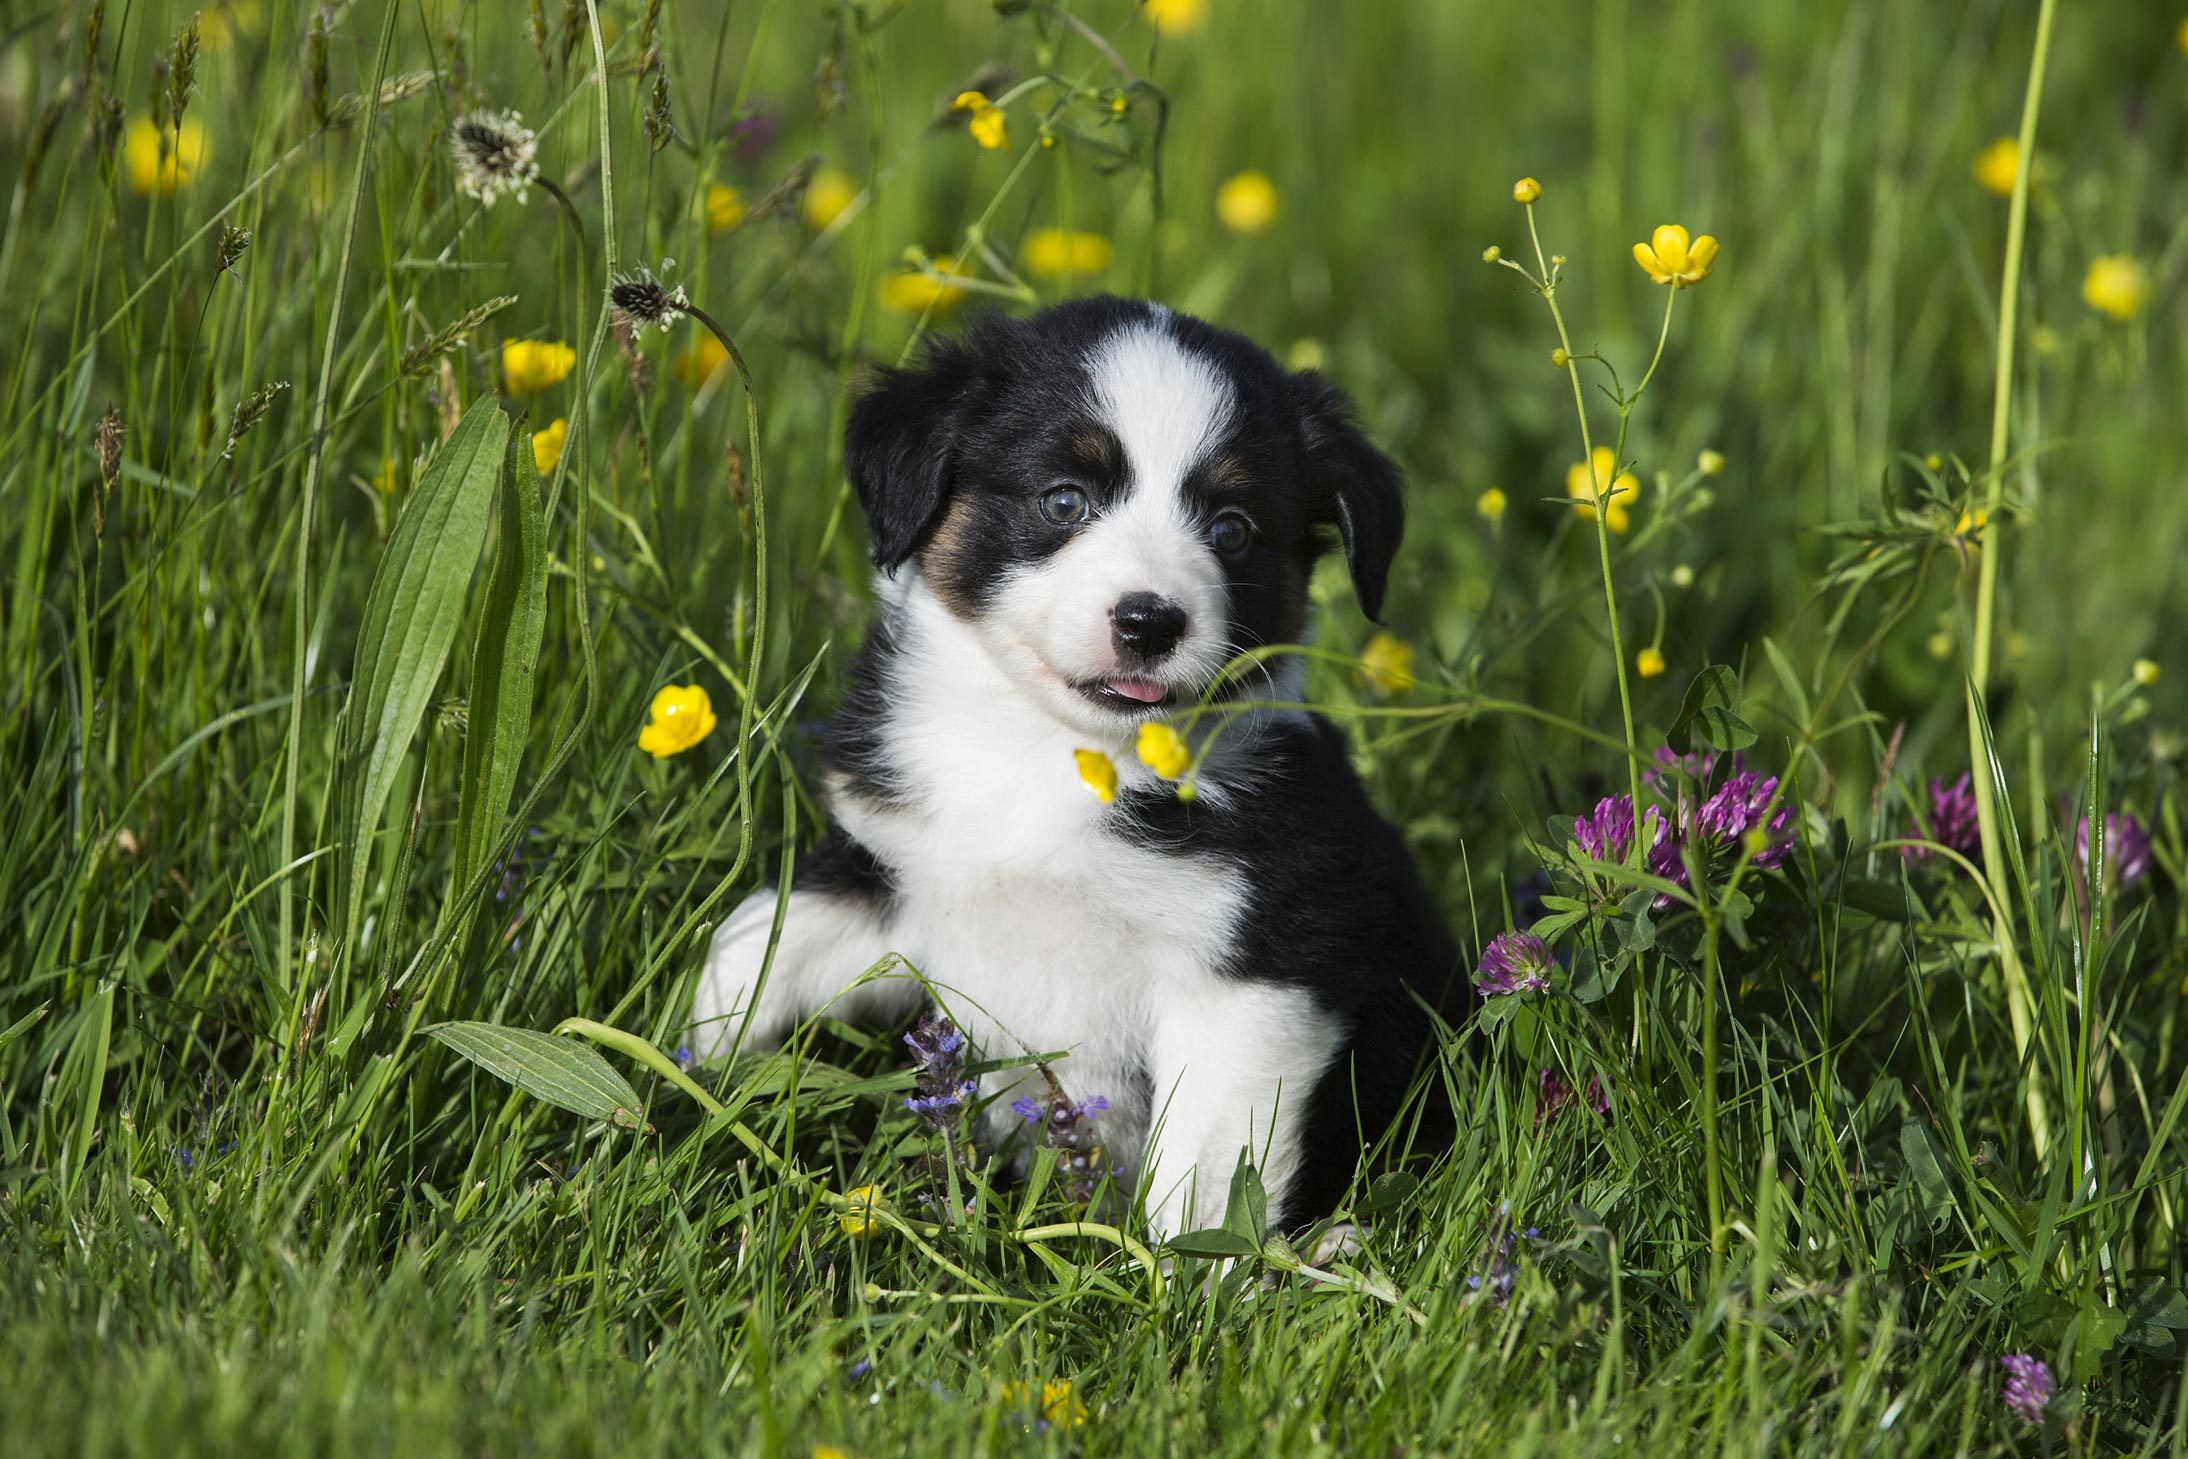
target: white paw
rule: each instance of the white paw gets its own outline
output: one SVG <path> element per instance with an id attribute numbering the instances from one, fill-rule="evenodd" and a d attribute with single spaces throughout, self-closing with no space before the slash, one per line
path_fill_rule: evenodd
<path id="1" fill-rule="evenodd" d="M 727 1054 L 743 1031 L 743 1048 L 772 1048 L 789 1030 L 770 1016 L 765 1000 L 746 1028 L 747 1014 L 759 993 L 776 898 L 772 888 L 755 891 L 714 934 L 694 999 L 691 1015 L 690 1046 L 702 1061 Z M 779 959 L 771 977 L 782 973 Z"/>

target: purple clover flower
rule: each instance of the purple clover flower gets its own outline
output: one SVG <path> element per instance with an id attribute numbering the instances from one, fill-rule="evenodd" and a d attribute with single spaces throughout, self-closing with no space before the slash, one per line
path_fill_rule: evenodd
<path id="1" fill-rule="evenodd" d="M 1683 777 L 1698 783 L 1706 782 L 1715 768 L 1717 756 L 1712 750 L 1680 755 L 1667 745 L 1659 747 L 1655 753 L 1655 766 L 1643 774 L 1643 782 L 1659 793 L 1677 789 Z"/>
<path id="2" fill-rule="evenodd" d="M 1929 839 L 1981 864 L 1981 846 L 1978 816 L 1970 774 L 1965 772 L 1955 781 L 1948 783 L 1940 777 L 1929 781 Z M 1907 847 L 1902 850 L 1903 860 L 1920 861 L 1931 859 L 1934 853 L 1923 847 Z"/>
<path id="3" fill-rule="evenodd" d="M 1621 794 L 1601 799 L 1592 813 L 1578 818 L 1573 827 L 1574 838 L 1584 853 L 1597 861 L 1616 862 L 1623 860 L 1632 842 L 1634 823 L 1634 806 L 1630 796 Z"/>
<path id="4" fill-rule="evenodd" d="M 1757 866 L 1768 870 L 1782 864 L 1791 846 L 1785 834 L 1793 813 L 1790 805 L 1780 805 L 1765 817 L 1779 784 L 1777 777 L 1768 777 L 1741 768 L 1702 804 L 1696 818 L 1700 831 L 1721 846 L 1736 848 L 1750 832 L 1761 829 L 1769 839 L 1769 844 L 1753 858 Z"/>
<path id="5" fill-rule="evenodd" d="M 1528 933 L 1508 932 L 1495 937 L 1484 950 L 1477 972 L 1476 989 L 1486 997 L 1547 990 L 1554 959 L 1546 943 L 1540 938 Z"/>
<path id="6" fill-rule="evenodd" d="M 1583 1093 L 1579 1094 L 1554 1068 L 1546 1067 L 1540 1071 L 1535 1117 L 1537 1126 L 1560 1115 L 1579 1099 L 1584 1099 L 1587 1107 L 1599 1117 L 1607 1117 L 1611 1108 L 1608 1090 L 1599 1076 L 1590 1076 Z"/>
<path id="7" fill-rule="evenodd" d="M 903 1039 L 914 1053 L 915 1092 L 905 1097 L 905 1107 L 939 1132 L 946 1132 L 961 1119 L 967 1102 L 977 1093 L 977 1081 L 963 1077 L 967 1042 L 964 1034 L 947 1017 L 929 1011 Z"/>
<path id="8" fill-rule="evenodd" d="M 2027 1424 L 2040 1424 L 2056 1389 L 2056 1381 L 2048 1364 L 2033 1355 L 2024 1353 L 2003 1356 L 1999 1361 L 2008 1374 L 2001 1396 L 2004 1406 Z"/>
<path id="9" fill-rule="evenodd" d="M 2104 819 L 2104 848 L 2112 885 L 2123 892 L 2141 881 L 2149 874 L 2153 863 L 2152 844 L 2146 828 L 2138 818 L 2128 813 L 2108 813 Z M 2086 881 L 2089 870 L 2091 823 L 2085 815 L 2076 826 L 2076 859 Z"/>

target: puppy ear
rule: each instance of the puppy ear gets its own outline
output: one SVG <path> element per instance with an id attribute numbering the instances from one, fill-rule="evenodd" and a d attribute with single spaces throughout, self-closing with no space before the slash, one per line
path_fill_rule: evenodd
<path id="1" fill-rule="evenodd" d="M 846 466 L 867 520 L 875 566 L 890 572 L 913 556 L 939 518 L 949 493 L 955 457 L 967 411 L 978 385 L 973 353 L 957 341 L 937 341 L 917 369 L 884 371 L 851 411 L 846 434 Z"/>
<path id="2" fill-rule="evenodd" d="M 1337 524 L 1360 607 L 1371 621 L 1380 622 L 1389 570 L 1403 536 L 1402 474 L 1394 462 L 1366 438 L 1343 391 L 1311 370 L 1292 376 L 1298 402 L 1306 482 L 1320 508 L 1321 519 Z"/>

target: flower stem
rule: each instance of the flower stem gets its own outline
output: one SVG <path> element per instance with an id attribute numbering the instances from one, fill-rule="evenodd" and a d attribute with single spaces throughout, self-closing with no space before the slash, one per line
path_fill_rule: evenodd
<path id="1" fill-rule="evenodd" d="M 1609 482 L 1596 482 L 1594 515 L 1600 568 L 1603 581 L 1609 631 L 1620 700 L 1631 800 L 1639 817 L 1641 798 L 1638 752 L 1608 540 Z M 1541 292 L 1568 358 L 1565 368 L 1573 391 L 1583 445 L 1586 470 L 1593 472 L 1593 443 L 1571 340 L 1555 298 L 1556 285 L 1542 250 L 1532 204 L 1525 209 L 1540 274 Z M 1646 852 L 1637 833 L 1627 855 L 1631 865 L 1640 865 Z M 1615 483 L 1617 463 L 1614 459 L 1609 475 Z M 1668 333 L 1669 311 L 1664 326 Z"/>
<path id="2" fill-rule="evenodd" d="M 2009 210 L 1994 370 L 1993 413 L 1986 492 L 1987 513 L 1971 529 L 1980 553 L 1969 679 L 1966 690 L 1972 778 L 1981 847 L 1997 913 L 1995 935 L 2013 1035 L 2024 1069 L 2034 1024 L 2031 995 L 2020 963 L 2008 908 L 2009 890 L 1991 769 L 1980 709 L 1987 697 L 1995 608 L 2005 459 L 2008 448 L 2020 281 L 2025 247 L 2030 178 L 2056 0 L 2041 0 L 2019 131 L 2016 176 Z M 2050 1142 L 2040 1094 L 2031 1083 L 2028 1096 L 2032 1127 L 2039 1156 Z"/>

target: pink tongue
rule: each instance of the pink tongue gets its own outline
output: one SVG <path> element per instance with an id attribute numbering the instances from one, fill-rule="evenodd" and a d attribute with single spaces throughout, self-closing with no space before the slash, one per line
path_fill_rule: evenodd
<path id="1" fill-rule="evenodd" d="M 1128 678 L 1115 678 L 1107 681 L 1107 687 L 1124 696 L 1139 702 L 1152 704 L 1160 701 L 1168 693 L 1165 686 L 1148 680 Z"/>

